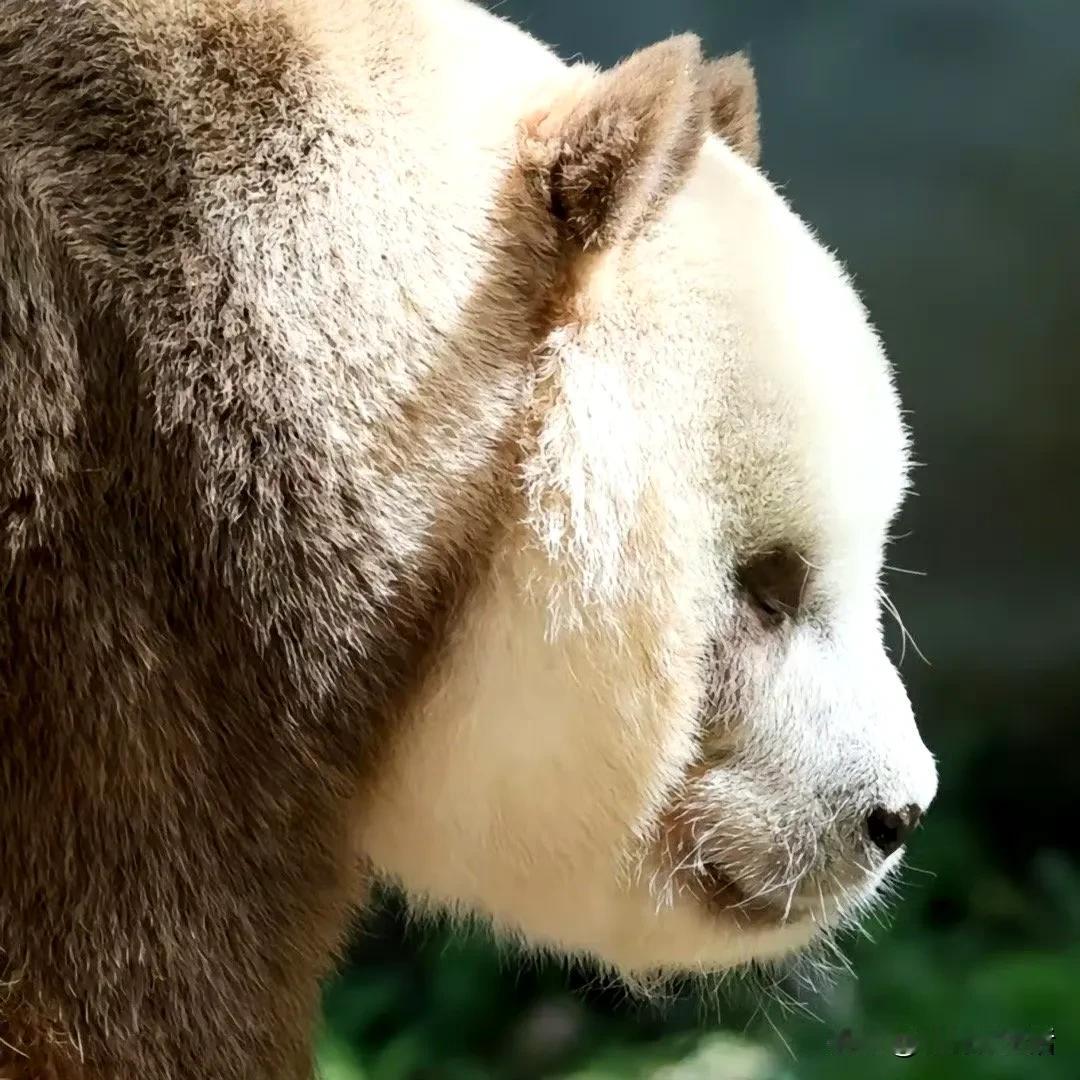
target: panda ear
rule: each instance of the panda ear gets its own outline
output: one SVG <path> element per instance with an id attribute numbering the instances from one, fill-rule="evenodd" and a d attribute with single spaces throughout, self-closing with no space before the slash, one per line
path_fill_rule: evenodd
<path id="1" fill-rule="evenodd" d="M 592 76 L 526 125 L 524 151 L 526 172 L 567 242 L 581 250 L 602 250 L 629 239 L 681 184 L 703 144 L 708 125 L 709 102 L 705 87 L 700 41 L 688 33 L 641 50 L 609 71 Z"/>
<path id="2" fill-rule="evenodd" d="M 710 104 L 710 122 L 712 130 L 752 164 L 757 165 L 760 158 L 760 125 L 756 76 L 749 60 L 744 53 L 735 53 L 709 63 L 705 67 L 704 77 Z"/>

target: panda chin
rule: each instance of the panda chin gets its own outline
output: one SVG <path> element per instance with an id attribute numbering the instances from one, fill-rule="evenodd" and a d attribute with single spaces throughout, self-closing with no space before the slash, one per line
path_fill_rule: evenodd
<path id="1" fill-rule="evenodd" d="M 713 864 L 705 867 L 701 875 L 705 896 L 703 902 L 708 909 L 731 920 L 738 925 L 760 927 L 779 926 L 799 921 L 799 913 L 780 900 L 754 893 L 743 887 L 736 877 L 719 864 Z"/>
<path id="2" fill-rule="evenodd" d="M 622 974 L 633 980 L 667 976 L 716 974 L 761 962 L 778 961 L 799 954 L 821 933 L 821 926 L 807 915 L 790 917 L 786 922 L 779 919 L 738 914 L 693 901 L 689 901 L 660 916 L 656 927 L 643 933 L 633 943 L 620 943 L 620 947 L 610 954 L 600 951 L 600 960 L 610 960 Z"/>
<path id="3" fill-rule="evenodd" d="M 814 874 L 795 889 L 756 889 L 742 882 L 735 873 L 718 862 L 697 868 L 692 885 L 686 888 L 704 909 L 721 921 L 738 929 L 764 932 L 803 925 L 815 933 L 825 933 L 853 923 L 881 902 L 883 889 L 902 863 L 902 851 L 898 851 L 875 870 L 845 883 L 835 874 L 827 885 Z"/>
<path id="4" fill-rule="evenodd" d="M 811 874 L 794 890 L 762 890 L 720 862 L 698 863 L 693 872 L 676 879 L 662 871 L 653 872 L 647 886 L 654 903 L 653 917 L 634 939 L 614 941 L 596 952 L 633 979 L 670 975 L 716 973 L 757 963 L 795 959 L 821 939 L 858 921 L 881 902 L 882 892 L 903 858 L 900 851 L 873 871 L 847 882 L 835 876 Z"/>
<path id="5" fill-rule="evenodd" d="M 470 926 L 487 925 L 497 940 L 512 944 L 526 952 L 579 959 L 624 981 L 628 987 L 646 989 L 668 978 L 713 975 L 754 964 L 791 958 L 809 946 L 826 928 L 819 914 L 803 909 L 786 912 L 774 906 L 767 911 L 740 904 L 741 893 L 730 878 L 723 880 L 729 891 L 724 900 L 682 890 L 661 896 L 647 874 L 633 874 L 632 880 L 593 882 L 587 889 L 548 891 L 541 883 L 527 899 L 476 895 L 452 898 L 435 890 L 409 888 L 393 876 L 379 875 L 385 883 L 407 896 L 411 911 L 421 919 L 447 917 Z"/>

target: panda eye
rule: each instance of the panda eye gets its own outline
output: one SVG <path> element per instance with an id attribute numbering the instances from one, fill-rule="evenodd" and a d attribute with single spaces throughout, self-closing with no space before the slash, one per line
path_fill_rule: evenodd
<path id="1" fill-rule="evenodd" d="M 740 588 L 764 621 L 770 625 L 777 625 L 799 612 L 811 570 L 810 564 L 790 547 L 752 555 L 736 569 L 736 579 Z"/>

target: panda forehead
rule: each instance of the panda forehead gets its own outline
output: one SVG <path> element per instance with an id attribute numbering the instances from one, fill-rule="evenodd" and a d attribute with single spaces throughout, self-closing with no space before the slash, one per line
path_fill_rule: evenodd
<path id="1" fill-rule="evenodd" d="M 757 443 L 755 457 L 763 482 L 787 494 L 784 503 L 793 530 L 817 537 L 820 546 L 848 550 L 867 543 L 876 546 L 897 510 L 907 484 L 908 440 L 884 351 L 839 266 L 821 250 L 798 272 L 794 258 L 766 275 L 770 283 L 788 279 L 768 300 L 767 283 L 751 284 L 739 314 L 744 352 L 737 373 L 743 407 L 748 410 Z"/>
<path id="2" fill-rule="evenodd" d="M 798 546 L 877 559 L 885 532 L 907 488 L 908 439 L 886 354 L 846 271 L 764 176 L 715 139 L 710 139 L 671 221 L 673 238 L 687 246 L 686 263 L 699 304 L 695 322 L 703 328 L 701 346 L 714 375 L 715 390 L 701 399 L 720 446 L 720 487 L 750 545 L 786 540 Z"/>

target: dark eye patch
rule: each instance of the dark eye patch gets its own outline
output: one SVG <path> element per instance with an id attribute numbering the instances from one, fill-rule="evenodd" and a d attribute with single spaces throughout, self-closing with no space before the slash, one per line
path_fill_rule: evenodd
<path id="1" fill-rule="evenodd" d="M 764 620 L 771 624 L 779 624 L 786 618 L 796 615 L 801 607 L 811 573 L 811 565 L 797 551 L 788 546 L 750 556 L 736 569 L 736 579 L 740 587 Z"/>

